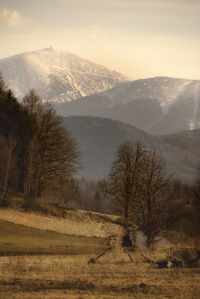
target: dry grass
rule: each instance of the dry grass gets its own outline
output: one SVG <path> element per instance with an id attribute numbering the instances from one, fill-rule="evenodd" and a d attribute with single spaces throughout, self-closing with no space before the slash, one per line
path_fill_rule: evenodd
<path id="1" fill-rule="evenodd" d="M 27 214 L 9 209 L 0 210 L 0 222 L 7 221 L 12 222 L 8 225 L 15 225 L 17 231 L 17 223 L 24 226 L 24 238 L 28 237 L 26 230 L 30 232 L 33 238 L 35 233 L 40 245 L 42 244 L 42 238 L 46 238 L 57 245 L 56 242 L 63 242 L 64 235 L 59 237 L 55 235 L 53 240 L 53 234 L 69 234 L 77 240 L 77 248 L 79 247 L 80 252 L 92 252 L 89 254 L 75 255 L 54 255 L 20 256 L 0 257 L 0 299 L 31 299 L 35 298 L 48 299 L 54 299 L 71 298 L 82 299 L 103 298 L 107 299 L 116 298 L 136 298 L 140 299 L 147 298 L 153 299 L 158 298 L 163 299 L 167 298 L 180 299 L 194 299 L 199 298 L 200 290 L 200 268 L 195 268 L 191 269 L 187 268 L 173 269 L 157 269 L 155 265 L 145 263 L 142 253 L 152 260 L 159 260 L 167 257 L 168 251 L 166 248 L 158 249 L 150 251 L 139 251 L 131 253 L 132 263 L 128 254 L 124 253 L 120 245 L 123 231 L 119 225 L 111 223 L 117 219 L 104 215 L 100 215 L 96 213 L 68 211 L 67 218 L 58 218 L 51 216 L 40 215 L 35 213 Z M 97 238 L 87 238 L 85 236 L 94 237 L 107 237 L 111 235 L 116 235 L 115 243 L 113 244 L 113 248 L 100 258 L 96 264 L 88 264 L 89 258 L 96 258 L 99 251 L 104 250 L 105 246 L 105 240 L 97 240 Z M 91 247 L 94 251 L 85 251 L 84 247 L 89 245 L 91 239 Z M 10 240 L 14 241 L 16 232 L 11 230 Z M 94 242 L 100 242 L 97 249 L 94 248 Z M 30 241 L 30 249 L 37 243 Z M 8 234 L 6 230 L 4 238 L 6 238 Z M 23 233 L 18 234 L 23 237 Z M 82 234 L 82 238 L 77 236 Z"/>
<path id="2" fill-rule="evenodd" d="M 0 255 L 6 255 L 47 254 L 74 254 L 93 253 L 98 251 L 102 251 L 106 246 L 107 240 L 101 238 L 70 235 L 59 233 L 52 231 L 47 231 L 29 227 L 13 223 L 0 220 Z"/>
<path id="3" fill-rule="evenodd" d="M 184 298 L 186 299 L 199 298 L 200 290 L 200 269 L 157 269 L 150 265 L 143 262 L 140 253 L 132 254 L 133 259 L 133 263 L 128 263 L 110 261 L 110 257 L 106 260 L 99 261 L 99 263 L 88 265 L 87 261 L 91 256 L 86 255 L 74 256 L 58 256 L 22 257 L 0 257 L 0 299 L 15 298 L 30 298 L 52 298 L 80 298 L 152 298 Z"/>
<path id="4" fill-rule="evenodd" d="M 55 232 L 73 235 L 80 235 L 90 237 L 98 237 L 105 238 L 111 235 L 116 235 L 119 229 L 119 225 L 109 222 L 109 217 L 112 222 L 117 216 L 109 216 L 103 218 L 100 214 L 96 213 L 89 213 L 82 211 L 67 211 L 67 218 L 60 218 L 51 216 L 47 216 L 35 213 L 24 213 L 20 211 L 11 209 L 0 209 L 0 219 L 6 221 L 12 222 L 18 224 L 24 225 L 28 227 L 38 228 L 38 229 L 55 231 Z"/>

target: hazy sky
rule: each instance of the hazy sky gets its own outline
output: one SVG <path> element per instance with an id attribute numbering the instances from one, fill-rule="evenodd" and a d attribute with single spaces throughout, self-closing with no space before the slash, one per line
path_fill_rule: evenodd
<path id="1" fill-rule="evenodd" d="M 121 72 L 134 79 L 145 77 L 161 76 L 160 75 L 200 80 L 200 0 L 0 0 L 0 58 L 10 56 L 22 52 L 36 50 L 52 46 L 56 49 L 68 51 Z"/>

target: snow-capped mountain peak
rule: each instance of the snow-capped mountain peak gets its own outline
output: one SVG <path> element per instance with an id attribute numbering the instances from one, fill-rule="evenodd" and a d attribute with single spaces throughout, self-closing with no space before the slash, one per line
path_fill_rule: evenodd
<path id="1" fill-rule="evenodd" d="M 70 53 L 62 51 L 58 51 L 50 47 L 37 51 L 24 53 L 0 60 L 0 70 L 8 87 L 12 89 L 18 97 L 22 97 L 31 89 L 35 89 L 42 99 L 58 102 L 70 101 L 74 99 L 100 92 L 110 89 L 119 84 L 128 80 L 128 78 L 118 72 L 112 71 L 101 65 L 93 63 Z"/>

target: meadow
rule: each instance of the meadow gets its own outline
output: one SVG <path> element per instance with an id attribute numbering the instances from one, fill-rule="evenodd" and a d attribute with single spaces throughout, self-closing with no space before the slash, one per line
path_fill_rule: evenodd
<path id="1" fill-rule="evenodd" d="M 89 255 L 81 255 L 33 256 L 1 257 L 0 260 L 0 298 L 4 299 L 11 298 L 42 298 L 58 298 L 130 298 L 199 298 L 200 290 L 200 269 L 195 268 L 191 269 L 184 268 L 180 269 L 158 269 L 144 263 L 140 258 L 138 254 L 135 255 L 133 263 L 113 263 L 108 260 L 97 264 L 88 264 Z"/>
<path id="2" fill-rule="evenodd" d="M 116 217 L 103 215 L 93 214 L 71 211 L 71 218 L 66 219 L 66 223 L 58 217 L 53 217 L 36 214 L 27 214 L 17 211 L 4 209 L 0 213 L 0 299 L 7 299 L 14 298 L 21 299 L 46 298 L 50 299 L 75 298 L 79 299 L 100 298 L 141 298 L 163 298 L 200 298 L 200 268 L 158 268 L 156 264 L 146 263 L 144 255 L 153 260 L 158 260 L 167 257 L 169 248 L 163 248 L 151 250 L 138 250 L 128 253 L 124 251 L 120 245 L 120 225 L 112 223 Z M 71 227 L 71 234 L 58 232 L 61 228 L 61 223 L 70 224 L 70 219 L 73 224 L 75 215 L 77 213 L 77 223 L 79 223 L 79 232 Z M 105 252 L 95 263 L 87 263 L 92 259 Z M 117 233 L 113 246 L 110 246 L 110 237 Z M 90 228 L 90 236 L 83 236 L 86 227 Z M 54 225 L 45 229 L 48 222 L 52 224 L 54 219 Z M 67 232 L 69 228 L 62 227 Z M 37 219 L 35 226 L 33 219 Z M 103 235 L 104 230 L 104 238 L 97 235 Z"/>

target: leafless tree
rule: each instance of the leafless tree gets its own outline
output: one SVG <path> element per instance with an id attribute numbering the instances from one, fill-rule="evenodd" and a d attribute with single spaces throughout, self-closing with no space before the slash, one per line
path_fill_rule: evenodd
<path id="1" fill-rule="evenodd" d="M 198 170 L 198 174 L 196 182 L 194 184 L 192 189 L 193 193 L 191 199 L 192 197 L 191 203 L 192 209 L 195 217 L 194 217 L 196 221 L 197 227 L 196 229 L 199 233 L 200 227 L 200 170 Z"/>
<path id="2" fill-rule="evenodd" d="M 162 231 L 166 225 L 166 221 L 168 218 L 168 209 L 170 201 L 172 197 L 172 192 L 171 187 L 169 181 L 166 177 L 165 172 L 165 164 L 163 160 L 153 151 L 147 151 L 145 158 L 144 169 L 142 172 L 142 178 L 138 187 L 137 197 L 135 202 L 135 206 L 132 207 L 132 212 L 134 220 L 137 225 L 144 233 L 146 237 L 146 244 L 148 248 L 155 240 L 156 236 L 159 236 Z"/>
<path id="3" fill-rule="evenodd" d="M 134 206 L 136 196 L 137 196 L 139 184 L 140 184 L 142 174 L 143 166 L 145 162 L 144 158 L 146 153 L 146 149 L 140 143 L 134 144 L 127 141 L 119 146 L 116 159 L 113 164 L 111 170 L 108 181 L 105 184 L 105 192 L 111 195 L 115 200 L 123 215 L 125 223 L 127 223 L 132 220 L 132 212 L 130 215 L 130 211 L 133 211 L 132 206 Z"/>
<path id="4" fill-rule="evenodd" d="M 1 201 L 2 203 L 5 199 L 5 196 L 7 191 L 8 185 L 9 176 L 10 176 L 11 165 L 13 157 L 13 152 L 16 145 L 16 139 L 13 137 L 9 137 L 8 142 L 8 154 L 5 173 L 5 178 L 3 186 L 3 188 L 1 196 Z"/>
<path id="5" fill-rule="evenodd" d="M 147 150 L 141 143 L 136 143 L 126 142 L 119 147 L 116 159 L 112 166 L 109 178 L 105 185 L 105 191 L 113 197 L 116 203 L 120 206 L 124 220 L 126 225 L 131 223 L 134 226 L 143 231 L 146 237 L 146 244 L 148 248 L 155 240 L 155 237 L 158 236 L 163 229 L 166 223 L 167 211 L 168 205 L 171 195 L 169 181 L 165 176 L 165 165 L 161 158 L 154 152 Z"/>
<path id="6" fill-rule="evenodd" d="M 2 152 L 4 161 L 1 161 L 0 167 L 2 168 L 3 172 L 1 176 L 1 191 L 2 189 L 0 201 L 1 205 L 5 204 L 6 200 L 7 193 L 9 188 L 8 187 L 8 183 L 11 178 L 11 170 L 15 170 L 13 169 L 14 159 L 14 150 L 16 145 L 16 141 L 15 137 L 11 137 L 11 135 L 6 142 L 5 140 L 4 143 L 3 148 L 4 152 Z"/>
<path id="7" fill-rule="evenodd" d="M 67 182 L 77 168 L 78 162 L 78 153 L 76 149 L 76 144 L 74 140 L 64 128 L 59 117 L 55 113 L 55 112 L 51 106 L 47 104 L 42 104 L 40 99 L 33 90 L 24 99 L 24 104 L 28 111 L 30 116 L 31 126 L 31 135 L 27 147 L 26 170 L 27 168 L 25 183 L 25 200 L 27 204 L 27 209 L 31 209 L 31 203 L 36 197 L 40 195 L 43 190 L 58 186 Z"/>

